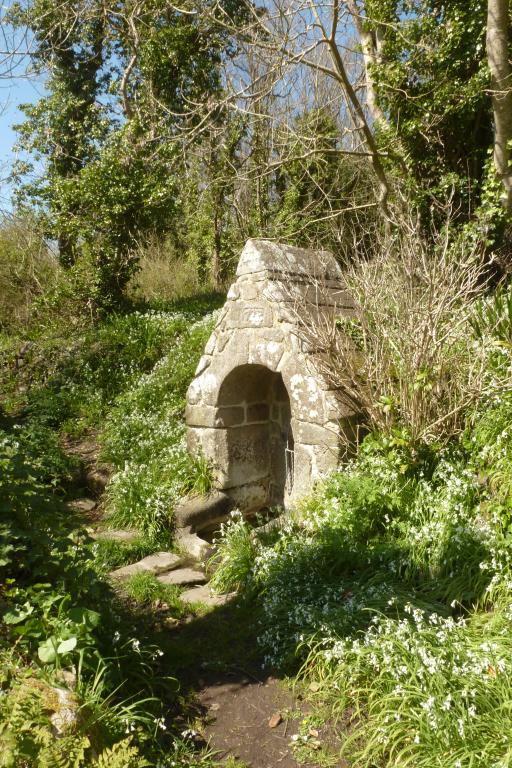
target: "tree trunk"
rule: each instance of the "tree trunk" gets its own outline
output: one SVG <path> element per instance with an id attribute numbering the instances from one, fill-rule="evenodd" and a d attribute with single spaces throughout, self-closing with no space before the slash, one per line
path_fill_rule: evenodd
<path id="1" fill-rule="evenodd" d="M 378 58 L 378 54 L 376 48 L 376 38 L 369 29 L 367 29 L 363 23 L 363 17 L 359 8 L 355 0 L 347 0 L 347 4 L 359 37 L 364 61 L 366 86 L 366 98 L 368 107 L 374 121 L 376 123 L 385 130 L 389 130 L 389 123 L 387 118 L 379 105 L 372 75 L 372 68 L 377 64 Z M 364 2 L 361 9 L 364 10 Z"/>
<path id="2" fill-rule="evenodd" d="M 512 214 L 512 170 L 510 166 L 510 151 L 509 144 L 512 140 L 512 70 L 509 60 L 509 0 L 488 0 L 487 33 L 487 55 L 491 78 L 492 101 L 494 120 L 494 161 L 497 174 L 503 186 L 503 204 L 508 214 Z"/>

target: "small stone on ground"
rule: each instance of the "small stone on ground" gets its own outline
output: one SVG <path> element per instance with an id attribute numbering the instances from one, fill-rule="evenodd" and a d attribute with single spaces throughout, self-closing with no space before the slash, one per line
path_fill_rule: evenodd
<path id="1" fill-rule="evenodd" d="M 77 499 L 69 502 L 68 506 L 72 509 L 78 512 L 90 512 L 96 508 L 97 502 L 91 499 L 85 498 Z"/>

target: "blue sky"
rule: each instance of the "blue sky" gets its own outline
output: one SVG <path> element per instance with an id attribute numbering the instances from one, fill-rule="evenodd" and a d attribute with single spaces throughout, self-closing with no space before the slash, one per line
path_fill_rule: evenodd
<path id="1" fill-rule="evenodd" d="M 10 209 L 11 205 L 10 200 L 11 189 L 5 180 L 14 157 L 14 146 L 17 137 L 11 126 L 22 121 L 23 115 L 18 108 L 19 104 L 36 102 L 44 91 L 42 79 L 34 77 L 24 77 L 18 76 L 11 79 L 0 79 L 0 177 L 1 181 L 0 196 L 0 210 Z"/>

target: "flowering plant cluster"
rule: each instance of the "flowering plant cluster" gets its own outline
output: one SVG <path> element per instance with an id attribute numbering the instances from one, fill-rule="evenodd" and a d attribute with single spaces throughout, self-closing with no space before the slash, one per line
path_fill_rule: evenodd
<path id="1" fill-rule="evenodd" d="M 503 401 L 476 417 L 462 441 L 443 449 L 413 450 L 406 440 L 369 437 L 349 466 L 331 476 L 276 532 L 273 539 L 258 540 L 239 516 L 224 531 L 216 580 L 225 588 L 248 585 L 259 594 L 263 617 L 259 640 L 265 650 L 267 664 L 281 667 L 302 662 L 302 672 L 320 681 L 318 696 L 329 702 L 338 714 L 353 710 L 353 727 L 343 749 L 357 765 L 409 765 L 457 768 L 472 764 L 499 767 L 512 765 L 512 699 L 509 683 L 511 668 L 512 577 L 508 525 L 502 496 L 491 478 L 505 470 L 512 455 L 512 433 L 508 429 L 510 404 Z M 247 540 L 253 540 L 253 556 L 248 558 Z M 236 563 L 237 583 L 228 583 Z M 239 555 L 245 537 L 244 559 Z M 491 429 L 497 438 L 488 443 Z M 245 562 L 246 575 L 239 573 Z"/>
<path id="2" fill-rule="evenodd" d="M 191 489 L 208 490 L 209 470 L 203 459 L 190 457 L 185 447 L 183 416 L 186 389 L 193 375 L 196 364 L 209 334 L 213 320 L 211 314 L 191 324 L 186 314 L 152 313 L 146 320 L 150 324 L 170 326 L 176 329 L 176 337 L 169 352 L 156 363 L 150 372 L 141 374 L 126 391 L 118 397 L 102 432 L 103 458 L 112 463 L 116 469 L 108 489 L 107 507 L 113 524 L 137 528 L 154 538 L 168 528 L 176 502 Z"/>

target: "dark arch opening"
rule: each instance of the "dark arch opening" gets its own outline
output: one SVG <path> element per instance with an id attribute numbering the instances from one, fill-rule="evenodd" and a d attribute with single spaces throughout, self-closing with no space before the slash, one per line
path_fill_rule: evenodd
<path id="1" fill-rule="evenodd" d="M 284 505 L 287 494 L 291 492 L 293 485 L 294 461 L 294 441 L 291 425 L 291 409 L 289 396 L 280 373 L 274 372 L 261 365 L 250 364 L 236 367 L 225 378 L 220 388 L 217 405 L 217 424 L 227 432 L 227 457 L 228 465 L 225 469 L 227 480 L 226 488 L 246 489 L 246 494 L 237 493 L 237 499 L 246 499 L 245 510 L 277 505 Z"/>

